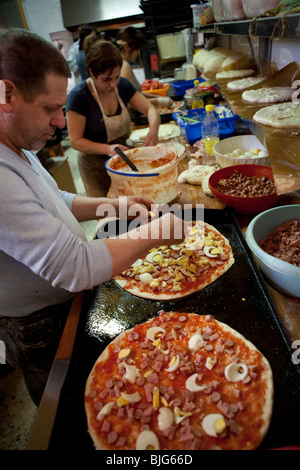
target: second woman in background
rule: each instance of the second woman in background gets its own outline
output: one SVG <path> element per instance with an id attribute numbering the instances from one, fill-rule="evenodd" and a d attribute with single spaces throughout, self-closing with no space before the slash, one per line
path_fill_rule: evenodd
<path id="1" fill-rule="evenodd" d="M 105 168 L 105 163 L 107 159 L 116 154 L 115 147 L 119 146 L 122 150 L 126 150 L 126 141 L 131 133 L 131 119 L 127 108 L 129 104 L 148 118 L 149 126 L 149 132 L 144 144 L 146 146 L 156 145 L 158 141 L 158 133 L 160 122 L 160 116 L 155 108 L 126 78 L 120 77 L 122 62 L 122 58 L 117 48 L 109 41 L 99 40 L 90 47 L 86 57 L 86 64 L 90 77 L 72 89 L 68 97 L 66 108 L 67 125 L 71 146 L 79 151 L 78 164 L 81 176 L 88 196 L 97 197 L 106 197 L 110 184 L 110 179 Z"/>
<path id="2" fill-rule="evenodd" d="M 122 56 L 123 60 L 121 71 L 121 76 L 127 78 L 146 98 L 150 100 L 153 105 L 157 107 L 171 107 L 173 102 L 172 98 L 159 96 L 149 93 L 142 92 L 140 83 L 138 81 L 132 69 L 131 65 L 137 58 L 140 54 L 141 49 L 145 46 L 146 42 L 145 37 L 141 31 L 131 26 L 127 26 L 119 31 L 116 38 L 116 44 Z"/>

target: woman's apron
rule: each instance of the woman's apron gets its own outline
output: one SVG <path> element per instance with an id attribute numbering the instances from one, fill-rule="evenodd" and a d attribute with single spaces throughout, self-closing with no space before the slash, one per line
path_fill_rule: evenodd
<path id="1" fill-rule="evenodd" d="M 97 155 L 80 153 L 78 157 L 78 165 L 83 182 L 88 196 L 95 197 L 106 197 L 108 191 L 111 183 L 110 177 L 109 177 L 105 168 L 105 163 L 110 157 L 100 154 Z M 131 133 L 131 121 L 129 113 L 124 103 L 120 97 L 117 88 L 115 90 L 116 95 L 121 108 L 121 113 L 117 115 L 109 116 L 104 111 L 93 80 L 91 80 L 92 88 L 102 114 L 107 136 L 107 144 L 121 144 L 125 145 L 126 141 Z"/>

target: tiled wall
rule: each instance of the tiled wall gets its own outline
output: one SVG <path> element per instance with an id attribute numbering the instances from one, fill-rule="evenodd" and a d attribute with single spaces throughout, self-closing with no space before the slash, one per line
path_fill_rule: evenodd
<path id="1" fill-rule="evenodd" d="M 50 40 L 50 33 L 63 30 L 64 28 L 60 2 L 59 0 L 26 0 L 22 2 L 23 9 L 27 20 L 27 22 L 30 30 L 39 34 L 46 39 Z"/>
<path id="2" fill-rule="evenodd" d="M 66 58 L 70 46 L 74 40 L 72 33 L 64 28 L 60 2 L 59 0 L 23 0 L 22 3 L 23 8 L 30 31 L 34 32 L 53 42 L 55 45 L 62 44 L 62 52 Z"/>

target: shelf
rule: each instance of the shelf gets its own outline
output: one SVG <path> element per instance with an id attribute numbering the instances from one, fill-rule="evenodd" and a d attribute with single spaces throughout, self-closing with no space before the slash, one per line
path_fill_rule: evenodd
<path id="1" fill-rule="evenodd" d="M 254 21 L 249 19 L 249 20 L 215 23 L 203 26 L 197 27 L 198 32 L 217 34 L 240 35 L 250 36 L 249 29 L 252 23 L 251 32 L 253 36 L 256 36 L 276 39 L 281 38 L 291 38 L 296 39 L 300 38 L 300 14 L 293 14 L 285 16 L 271 17 L 260 18 Z"/>

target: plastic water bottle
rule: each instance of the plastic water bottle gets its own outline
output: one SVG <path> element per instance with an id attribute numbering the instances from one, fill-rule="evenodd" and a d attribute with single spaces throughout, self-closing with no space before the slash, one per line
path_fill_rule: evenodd
<path id="1" fill-rule="evenodd" d="M 213 148 L 216 143 L 219 142 L 219 124 L 217 119 L 214 114 L 214 105 L 206 105 L 205 110 L 206 114 L 202 122 L 202 131 L 201 148 L 203 159 L 203 163 L 209 165 L 213 165 L 215 162 L 215 157 Z"/>
<path id="2" fill-rule="evenodd" d="M 203 100 L 201 100 L 201 97 L 199 88 L 200 84 L 199 80 L 195 80 L 194 83 L 194 87 L 192 95 L 192 109 L 194 109 L 199 108 L 203 106 Z"/>

